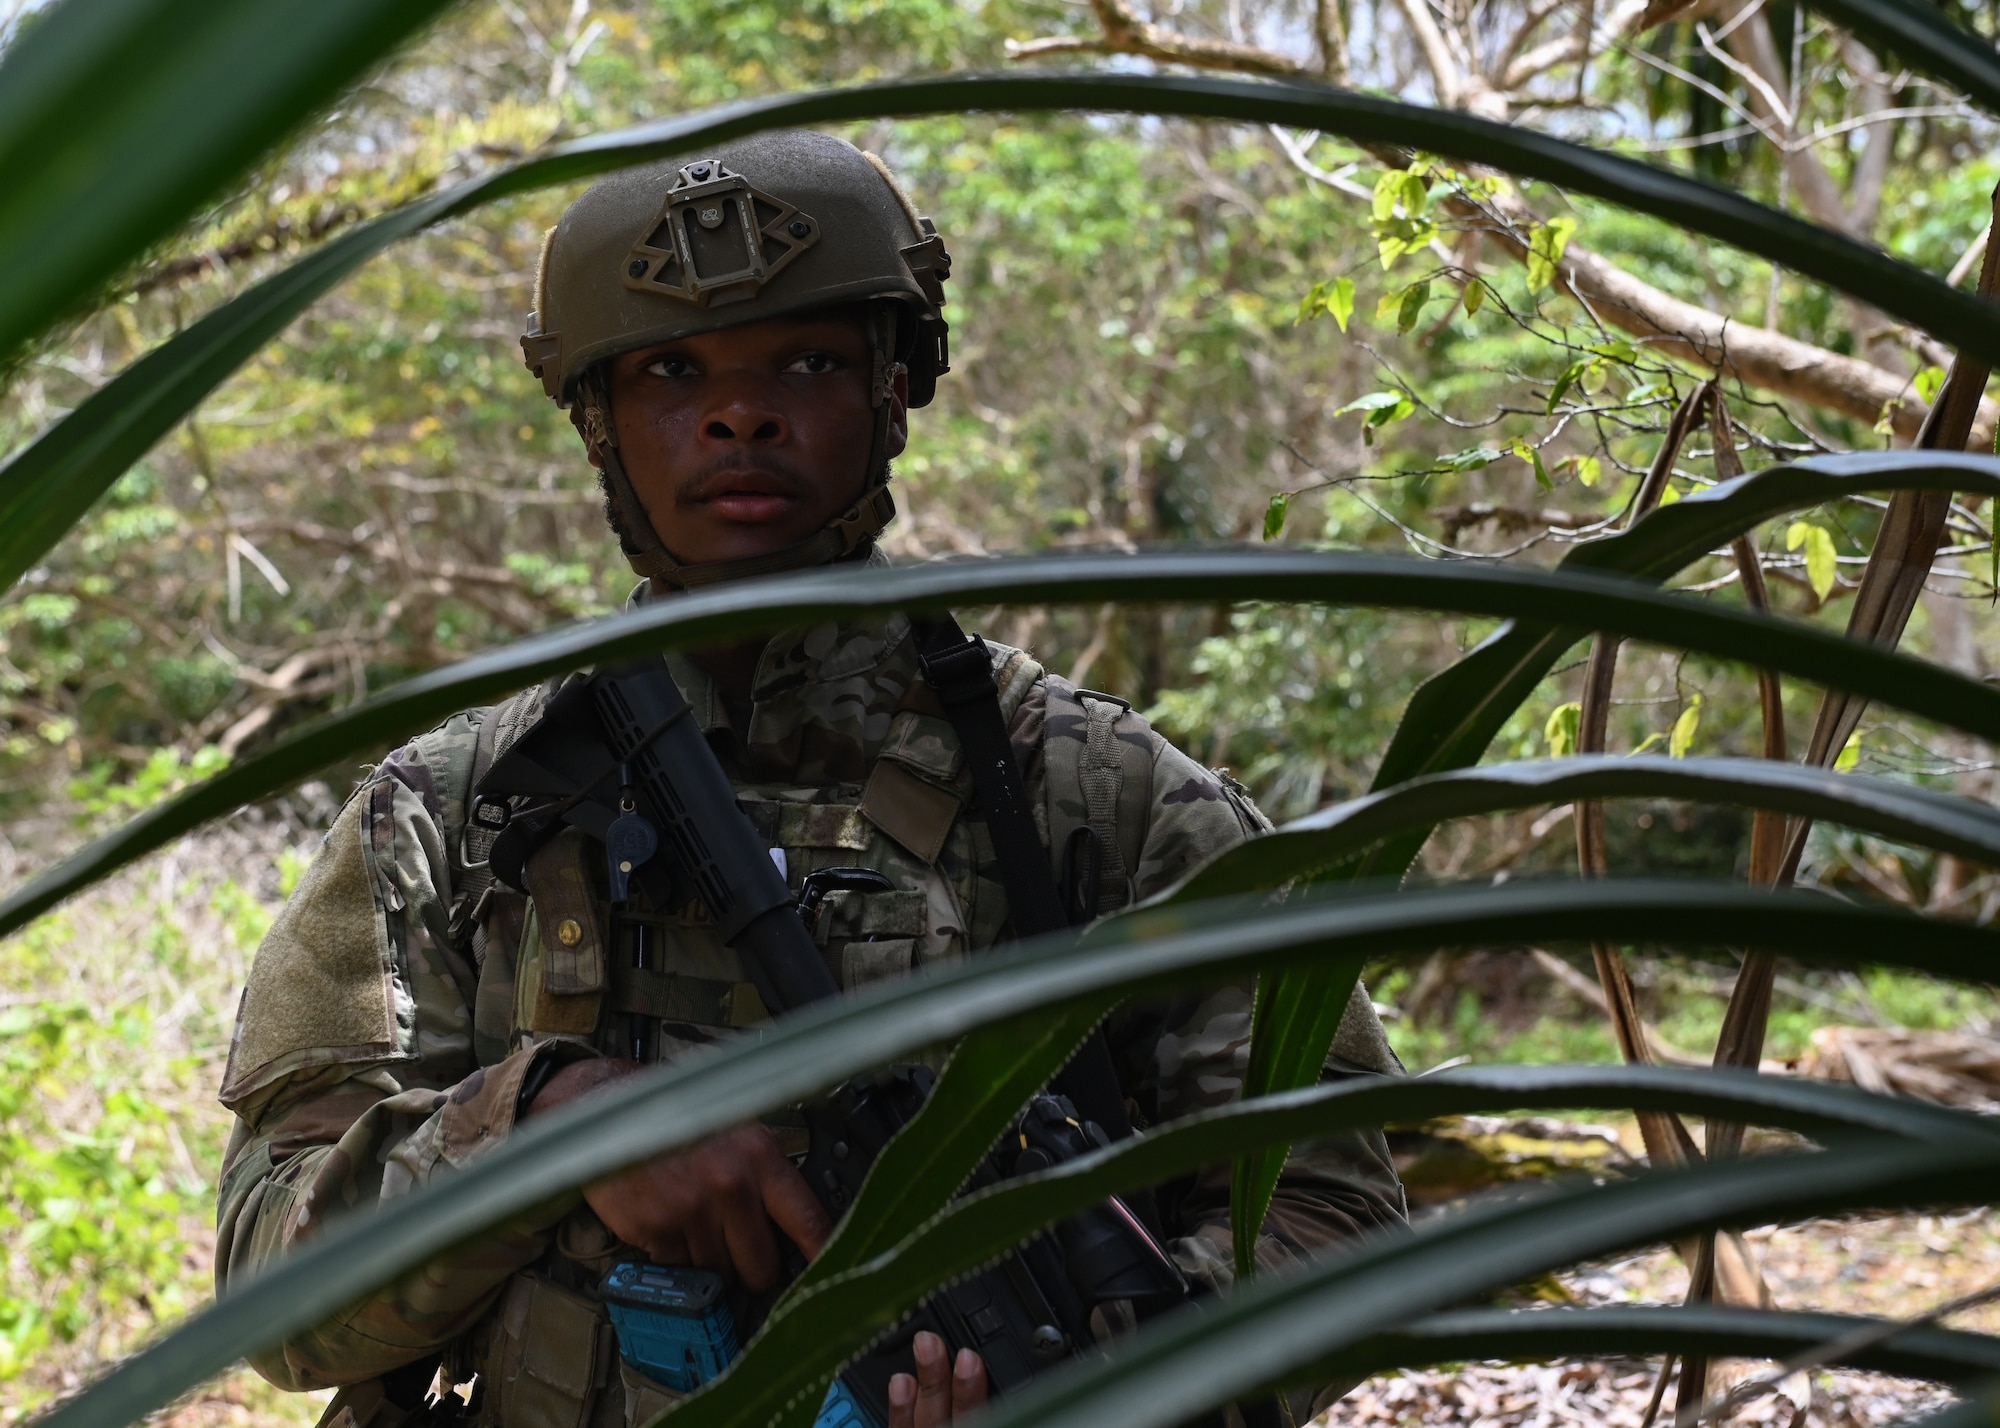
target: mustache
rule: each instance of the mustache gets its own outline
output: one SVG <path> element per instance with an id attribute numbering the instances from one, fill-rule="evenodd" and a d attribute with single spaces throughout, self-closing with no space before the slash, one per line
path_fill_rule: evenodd
<path id="1" fill-rule="evenodd" d="M 801 499 L 812 494 L 815 484 L 802 472 L 785 461 L 768 455 L 749 460 L 734 455 L 715 458 L 677 484 L 674 496 L 678 505 L 699 504 L 733 488 L 738 477 L 756 477 L 759 485 L 775 488 L 777 494 Z"/>

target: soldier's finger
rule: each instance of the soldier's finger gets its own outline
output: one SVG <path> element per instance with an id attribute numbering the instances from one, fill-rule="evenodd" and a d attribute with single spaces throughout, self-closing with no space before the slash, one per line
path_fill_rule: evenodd
<path id="1" fill-rule="evenodd" d="M 954 1364 L 951 1393 L 953 1418 L 957 1418 L 984 1404 L 988 1396 L 988 1381 L 982 1358 L 970 1348 L 960 1349 Z"/>
<path id="2" fill-rule="evenodd" d="M 777 1287 L 781 1273 L 779 1253 L 772 1225 L 760 1201 L 746 1199 L 728 1202 L 721 1207 L 722 1231 L 730 1260 L 737 1276 L 744 1286 L 753 1291 L 762 1291 Z"/>
<path id="3" fill-rule="evenodd" d="M 763 1208 L 770 1218 L 809 1257 L 815 1257 L 822 1250 L 831 1231 L 832 1221 L 804 1178 L 788 1159 L 780 1158 L 766 1172 L 760 1186 Z"/>
<path id="4" fill-rule="evenodd" d="M 692 1260 L 685 1235 L 675 1231 L 669 1231 L 656 1236 L 647 1244 L 647 1252 L 654 1262 L 661 1265 L 684 1266 L 691 1264 Z"/>
<path id="5" fill-rule="evenodd" d="M 944 1428 L 952 1419 L 952 1376 L 946 1347 L 940 1336 L 924 1330 L 915 1336 L 913 1347 L 917 1370 L 917 1394 L 915 1412 L 915 1428 Z"/>
<path id="6" fill-rule="evenodd" d="M 708 1218 L 701 1217 L 685 1225 L 683 1231 L 688 1250 L 688 1261 L 697 1267 L 719 1273 L 727 1273 L 732 1267 L 726 1238 Z"/>
<path id="7" fill-rule="evenodd" d="M 889 1409 L 888 1428 L 915 1428 L 915 1406 L 917 1395 L 917 1384 L 914 1376 L 899 1373 L 892 1376 L 888 1387 Z"/>

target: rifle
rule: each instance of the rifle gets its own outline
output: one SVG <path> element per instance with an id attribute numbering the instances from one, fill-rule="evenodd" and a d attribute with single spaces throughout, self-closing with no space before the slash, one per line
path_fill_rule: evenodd
<path id="1" fill-rule="evenodd" d="M 653 907 L 677 911 L 698 897 L 774 1016 L 840 994 L 802 915 L 832 887 L 887 886 L 887 880 L 867 869 L 833 869 L 811 875 L 795 900 L 662 661 L 653 660 L 572 680 L 552 699 L 541 720 L 497 760 L 476 791 L 472 818 L 497 833 L 490 857 L 495 878 L 521 889 L 527 856 L 567 824 L 604 844 L 611 898 L 622 905 L 637 887 Z M 935 1294 L 842 1372 L 821 1421 L 887 1423 L 889 1377 L 915 1369 L 911 1341 L 920 1329 L 939 1334 L 951 1354 L 968 1347 L 982 1355 L 994 1393 L 1014 1392 L 1048 1367 L 1094 1344 L 1092 1310 L 1123 1299 L 1143 1318 L 1188 1298 L 1188 1283 L 1131 1206 L 1115 1198 L 1058 1224 L 994 1265 Z M 676 1388 L 697 1387 L 733 1340 L 712 1319 L 719 1300 L 693 1270 L 647 1274 L 653 1266 L 620 1265 L 605 1284 L 627 1361 Z M 919 1111 L 933 1084 L 924 1067 L 897 1066 L 850 1081 L 804 1110 L 810 1139 L 801 1172 L 831 1216 L 844 1215 L 884 1146 Z M 1066 1161 L 1110 1143 L 1113 1132 L 1077 1112 L 1076 1102 L 1123 1105 L 1115 1085 L 1072 1098 L 1055 1089 L 1039 1095 L 972 1177 L 968 1190 Z M 1111 1069 L 1100 1038 L 1095 1065 Z"/>

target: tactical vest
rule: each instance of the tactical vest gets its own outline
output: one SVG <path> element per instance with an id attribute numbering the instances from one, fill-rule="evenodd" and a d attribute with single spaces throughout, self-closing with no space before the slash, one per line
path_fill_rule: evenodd
<path id="1" fill-rule="evenodd" d="M 609 904 L 602 848 L 572 828 L 543 846 L 527 862 L 527 896 L 496 884 L 486 863 L 493 835 L 469 820 L 470 793 L 489 766 L 538 718 L 555 684 L 460 717 L 477 723 L 477 737 L 419 739 L 438 781 L 453 883 L 450 936 L 477 969 L 473 1045 L 482 1066 L 550 1037 L 575 1039 L 602 1053 L 647 1061 L 668 1058 L 766 1019 L 758 993 L 697 904 L 680 912 Z M 891 889 L 827 893 L 813 924 L 814 937 L 844 990 L 964 956 L 999 940 L 1007 908 L 985 824 L 976 814 L 959 741 L 936 699 L 919 679 L 905 694 L 863 783 L 806 787 L 738 782 L 739 802 L 770 846 L 795 893 L 812 872 L 861 866 L 887 875 Z M 567 1218 L 542 1262 L 509 1280 L 492 1314 L 446 1355 L 445 1375 L 458 1383 L 481 1377 L 478 1422 L 504 1428 L 612 1428 L 644 1422 L 670 1404 L 671 1393 L 623 1365 L 595 1287 L 622 1249 L 585 1209 Z M 1034 816 L 1055 861 L 1085 828 L 1098 848 L 1095 911 L 1108 912 L 1129 903 L 1152 815 L 1153 732 L 1126 702 L 1043 676 L 1022 651 L 993 646 L 1002 710 L 1030 785 L 1043 791 Z M 781 1114 L 770 1119 L 787 1151 L 804 1152 L 803 1126 Z"/>

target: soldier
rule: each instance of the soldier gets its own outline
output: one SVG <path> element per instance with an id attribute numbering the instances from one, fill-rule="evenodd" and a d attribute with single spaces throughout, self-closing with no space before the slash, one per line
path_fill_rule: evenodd
<path id="1" fill-rule="evenodd" d="M 272 1261 L 328 1219 L 416 1190 L 506 1137 L 516 1122 L 763 1018 L 762 1003 L 698 907 L 670 916 L 609 906 L 602 853 L 572 831 L 528 859 L 525 895 L 494 880 L 488 832 L 468 819 L 473 787 L 546 704 L 554 684 L 454 718 L 391 754 L 350 798 L 258 955 L 242 1000 L 221 1096 L 237 1118 L 218 1193 L 218 1289 Z M 824 134 L 784 131 L 603 179 L 575 202 L 545 242 L 524 349 L 549 396 L 567 408 L 601 477 L 607 515 L 650 601 L 711 582 L 816 565 L 879 562 L 874 539 L 894 514 L 889 468 L 946 365 L 943 243 L 878 159 Z M 473 1419 L 505 1428 L 640 1424 L 673 1400 L 616 1354 L 598 1284 L 620 1256 L 716 1269 L 754 1306 L 779 1286 L 781 1235 L 813 1255 L 832 1227 L 799 1173 L 800 1125 L 780 1115 L 631 1169 L 447 1254 L 253 1362 L 287 1390 L 343 1386 L 324 1422 L 346 1428 L 409 1422 L 433 1377 L 473 1386 Z M 846 988 L 983 951 L 1007 933 L 1005 882 L 953 725 L 924 679 L 909 620 L 897 616 L 813 626 L 666 659 L 750 815 L 796 888 L 815 870 L 858 865 L 886 874 L 887 888 L 833 891 L 815 933 Z M 1270 827 L 1237 784 L 1190 761 L 1119 699 L 1075 689 L 1017 649 L 990 647 L 999 702 L 1046 848 L 1096 847 L 1096 913 L 1166 889 L 1210 855 Z M 1251 994 L 1240 986 L 1123 1008 L 1107 1029 L 1127 1110 L 1140 1127 L 1236 1097 L 1246 1056 Z M 1401 1190 L 1379 1134 L 1302 1146 L 1288 1162 L 1258 1252 L 1272 1268 L 1403 1220 Z M 1192 1280 L 1222 1289 L 1232 1278 L 1225 1166 L 1158 1191 L 1170 1252 Z M 891 1392 L 891 1428 L 933 1428 L 985 1399 L 983 1365 L 926 1335 Z M 1358 988 L 1325 1074 L 1334 1078 L 1400 1071 Z M 616 952 L 637 937 L 660 950 L 646 971 Z M 1288 1408 L 1300 1421 L 1325 1404 L 1303 1393 Z"/>

